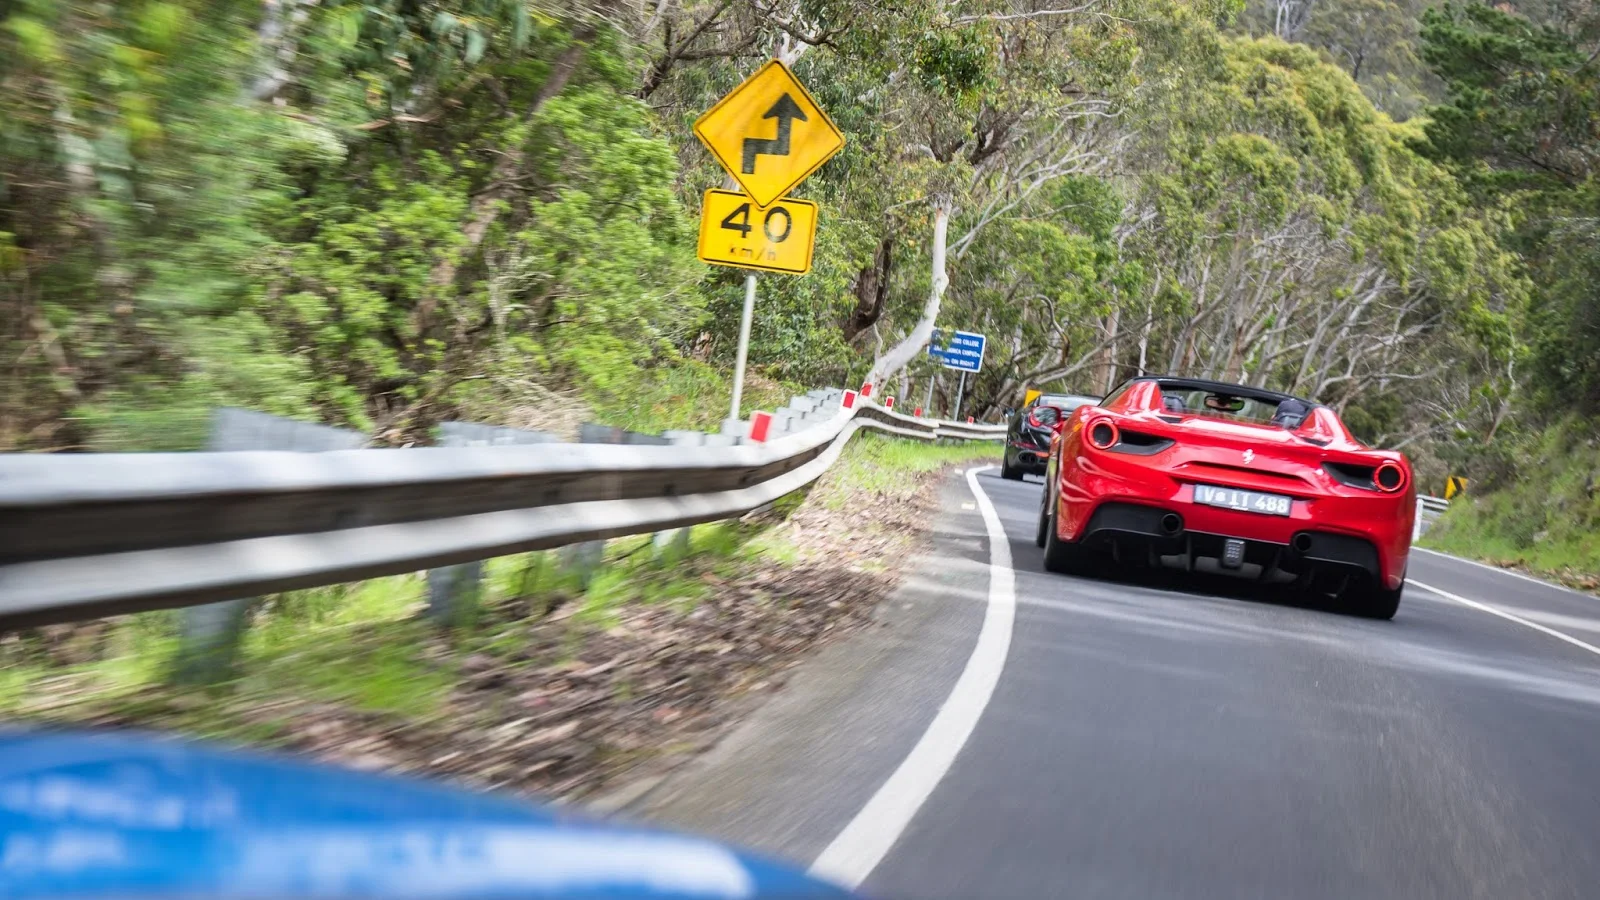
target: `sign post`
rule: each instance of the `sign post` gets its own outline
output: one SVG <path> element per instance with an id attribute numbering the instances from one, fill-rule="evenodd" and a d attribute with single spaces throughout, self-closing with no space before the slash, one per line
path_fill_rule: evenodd
<path id="1" fill-rule="evenodd" d="M 756 288 L 756 276 L 753 272 L 746 275 L 744 300 L 736 352 L 736 364 L 732 392 L 729 422 L 737 422 L 739 418 L 743 381 L 747 358 L 749 338 L 753 313 Z"/>
<path id="2" fill-rule="evenodd" d="M 810 270 L 818 218 L 818 205 L 784 196 L 814 172 L 845 145 L 843 135 L 789 69 L 780 60 L 770 60 L 694 122 L 693 131 L 744 191 L 710 190 L 704 196 L 697 256 L 706 263 L 803 276 Z M 729 421 L 738 421 L 757 279 L 753 272 L 746 276 Z"/>

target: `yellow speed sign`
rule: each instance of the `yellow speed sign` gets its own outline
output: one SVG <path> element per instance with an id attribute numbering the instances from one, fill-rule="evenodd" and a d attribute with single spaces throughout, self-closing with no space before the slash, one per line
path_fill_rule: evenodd
<path id="1" fill-rule="evenodd" d="M 713 264 L 791 274 L 806 274 L 811 267 L 818 215 L 818 205 L 808 201 L 785 199 L 764 208 L 756 205 L 750 196 L 742 192 L 711 189 L 704 196 L 697 254 L 700 260 Z"/>

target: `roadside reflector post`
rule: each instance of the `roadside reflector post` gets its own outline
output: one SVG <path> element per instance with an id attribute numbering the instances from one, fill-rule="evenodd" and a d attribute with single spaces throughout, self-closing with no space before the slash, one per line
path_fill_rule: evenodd
<path id="1" fill-rule="evenodd" d="M 976 419 L 972 416 L 968 416 L 965 421 L 969 424 L 974 424 Z"/>
<path id="2" fill-rule="evenodd" d="M 749 436 L 751 441 L 760 443 L 767 442 L 769 435 L 773 417 L 771 413 L 763 411 L 752 412 L 750 423 Z"/>
<path id="3" fill-rule="evenodd" d="M 854 409 L 858 395 L 857 391 L 849 390 L 845 390 L 842 395 L 841 406 L 844 409 Z"/>
<path id="4" fill-rule="evenodd" d="M 892 396 L 888 396 L 885 398 L 884 407 L 887 409 L 892 409 L 894 405 L 895 398 Z"/>
<path id="5" fill-rule="evenodd" d="M 859 393 L 861 397 L 870 398 L 872 395 L 873 389 L 873 385 L 871 382 L 867 382 L 862 385 Z"/>
<path id="6" fill-rule="evenodd" d="M 923 408 L 919 406 L 914 409 L 914 416 L 921 417 L 923 413 Z"/>

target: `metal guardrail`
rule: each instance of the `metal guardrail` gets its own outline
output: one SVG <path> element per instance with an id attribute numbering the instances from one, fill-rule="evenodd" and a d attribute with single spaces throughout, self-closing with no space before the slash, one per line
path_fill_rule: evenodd
<path id="1" fill-rule="evenodd" d="M 1444 513 L 1450 505 L 1450 501 L 1439 497 L 1419 495 L 1417 499 L 1417 507 L 1413 529 L 1413 541 L 1420 539 Z"/>
<path id="2" fill-rule="evenodd" d="M 1005 428 L 915 418 L 860 401 L 856 407 L 766 444 L 720 447 L 543 444 L 523 446 L 344 450 L 310 454 L 274 451 L 126 454 L 0 455 L 0 630 L 223 600 L 409 572 L 579 542 L 668 529 L 741 515 L 811 483 L 833 463 L 852 434 L 863 427 L 916 439 L 1002 440 Z"/>

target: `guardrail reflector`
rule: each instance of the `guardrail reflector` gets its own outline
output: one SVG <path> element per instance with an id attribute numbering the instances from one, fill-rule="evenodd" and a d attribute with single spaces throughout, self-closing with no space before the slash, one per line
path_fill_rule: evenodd
<path id="1" fill-rule="evenodd" d="M 887 409 L 892 409 L 894 405 L 894 396 L 889 396 L 885 398 L 884 407 Z"/>
<path id="2" fill-rule="evenodd" d="M 916 407 L 914 410 L 914 416 L 921 417 L 923 412 L 921 407 Z"/>
<path id="3" fill-rule="evenodd" d="M 872 394 L 873 386 L 872 382 L 867 382 L 862 385 L 860 392 L 860 396 L 870 398 Z"/>
<path id="4" fill-rule="evenodd" d="M 756 411 L 751 414 L 749 437 L 753 442 L 764 442 L 768 439 L 772 421 L 772 413 Z"/>
<path id="5" fill-rule="evenodd" d="M 842 397 L 841 406 L 845 409 L 853 409 L 855 405 L 858 393 L 852 390 L 845 390 Z"/>

